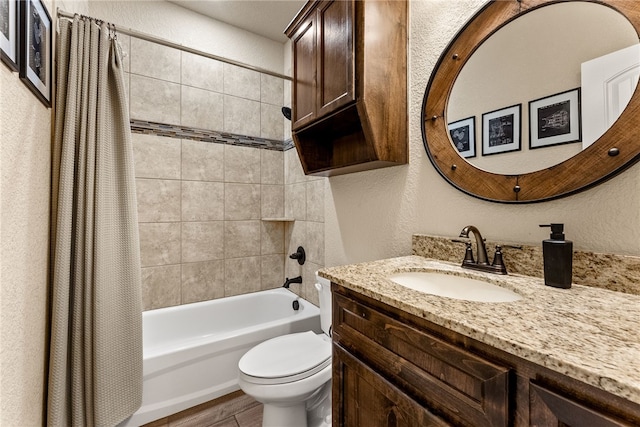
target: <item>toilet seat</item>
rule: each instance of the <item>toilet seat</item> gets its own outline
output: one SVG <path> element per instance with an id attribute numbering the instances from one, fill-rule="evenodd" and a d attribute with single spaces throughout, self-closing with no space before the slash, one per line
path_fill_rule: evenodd
<path id="1" fill-rule="evenodd" d="M 311 376 L 331 365 L 331 343 L 327 340 L 311 331 L 286 335 L 268 340 L 254 347 L 243 356 L 239 362 L 239 374 L 243 380 L 256 384 L 282 384 L 297 381 Z"/>

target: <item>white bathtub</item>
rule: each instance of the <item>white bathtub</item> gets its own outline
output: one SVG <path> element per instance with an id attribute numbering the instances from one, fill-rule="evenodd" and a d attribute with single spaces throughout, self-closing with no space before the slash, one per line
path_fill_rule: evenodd
<path id="1" fill-rule="evenodd" d="M 319 309 L 285 288 L 271 290 L 143 312 L 143 344 L 144 348 L 143 379 L 143 401 L 141 407 L 134 415 L 123 422 L 120 426 L 138 426 L 219 397 L 239 389 L 237 382 L 237 363 L 245 352 L 262 341 L 280 335 L 311 330 L 320 333 Z M 298 312 L 293 310 L 292 304 L 297 298 L 300 304 Z"/>

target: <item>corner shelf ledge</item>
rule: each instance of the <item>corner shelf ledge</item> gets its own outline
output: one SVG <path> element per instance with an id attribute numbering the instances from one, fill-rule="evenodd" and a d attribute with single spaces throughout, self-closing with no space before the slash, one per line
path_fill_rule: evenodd
<path id="1" fill-rule="evenodd" d="M 280 217 L 273 217 L 269 218 L 261 218 L 261 221 L 270 222 L 294 222 L 295 220 L 294 218 Z"/>

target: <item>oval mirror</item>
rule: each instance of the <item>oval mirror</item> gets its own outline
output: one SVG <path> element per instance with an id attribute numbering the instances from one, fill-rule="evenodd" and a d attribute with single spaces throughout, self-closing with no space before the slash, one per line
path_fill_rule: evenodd
<path id="1" fill-rule="evenodd" d="M 482 199 L 509 203 L 534 202 L 566 196 L 590 187 L 616 174 L 640 158 L 639 121 L 640 98 L 636 86 L 640 72 L 640 47 L 638 37 L 640 6 L 634 2 L 610 0 L 606 1 L 513 0 L 488 2 L 455 37 L 439 60 L 427 88 L 423 104 L 423 140 L 430 159 L 442 176 L 458 189 Z M 604 75 L 601 69 L 612 62 L 617 69 Z"/>

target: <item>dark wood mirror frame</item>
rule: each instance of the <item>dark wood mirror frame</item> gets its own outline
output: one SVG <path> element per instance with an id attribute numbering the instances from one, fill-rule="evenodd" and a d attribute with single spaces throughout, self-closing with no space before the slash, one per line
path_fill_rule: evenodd
<path id="1" fill-rule="evenodd" d="M 431 77 L 425 93 L 422 110 L 423 118 L 422 134 L 425 148 L 431 161 L 441 175 L 452 185 L 464 192 L 484 200 L 507 203 L 527 203 L 544 201 L 567 196 L 591 187 L 608 179 L 640 160 L 640 84 L 636 88 L 633 97 L 619 118 L 604 135 L 583 151 L 561 163 L 539 171 L 517 175 L 504 175 L 488 172 L 475 167 L 463 159 L 450 141 L 446 118 L 447 104 L 455 81 L 465 63 L 480 45 L 495 32 L 511 21 L 537 8 L 567 0 L 526 0 L 498 1 L 492 0 L 479 11 L 454 38 L 441 56 Z M 610 7 L 622 14 L 631 22 L 637 34 L 640 30 L 640 2 L 624 0 L 574 0 L 600 4 Z"/>

